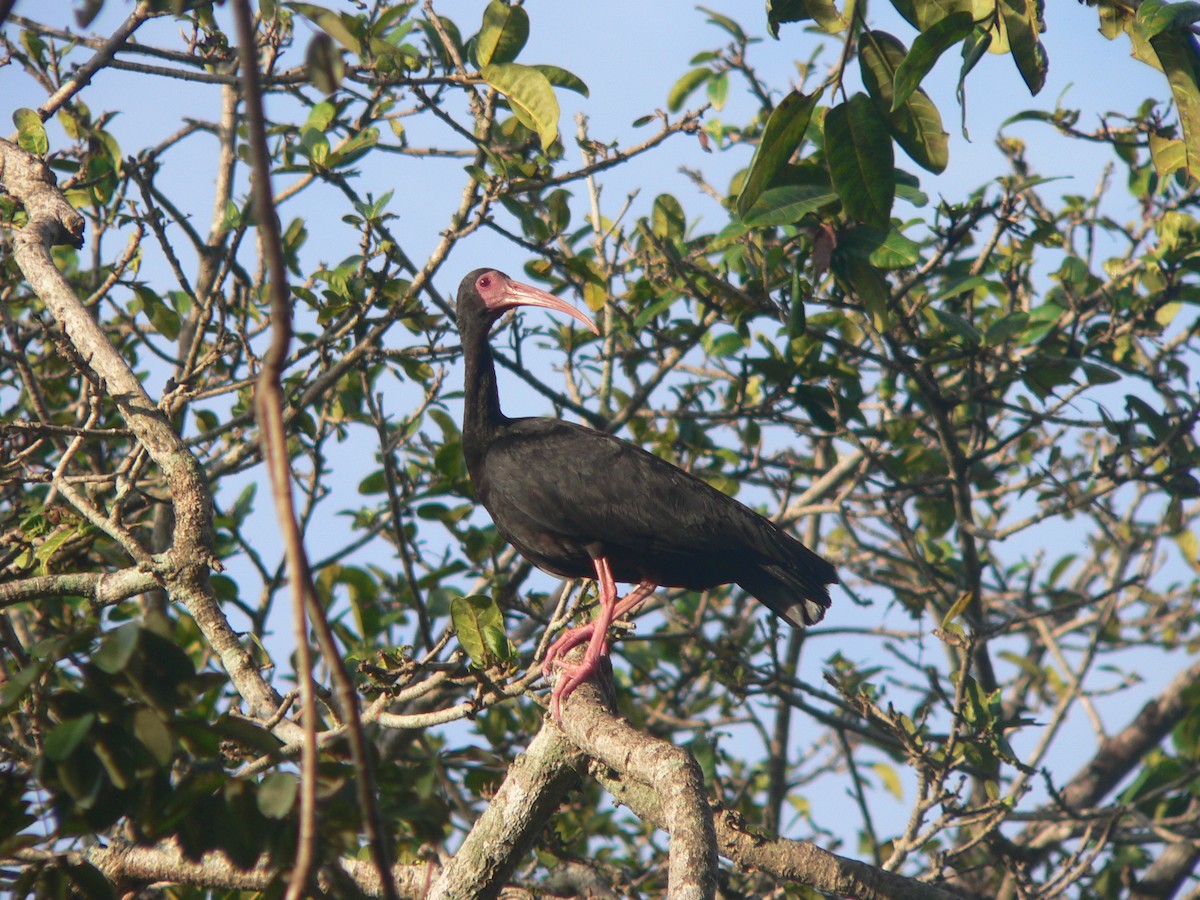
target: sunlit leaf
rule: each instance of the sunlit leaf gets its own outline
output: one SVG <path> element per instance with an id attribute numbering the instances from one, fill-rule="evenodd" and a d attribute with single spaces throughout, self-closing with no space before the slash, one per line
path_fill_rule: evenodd
<path id="1" fill-rule="evenodd" d="M 137 647 L 141 631 L 140 626 L 131 622 L 107 633 L 101 641 L 99 648 L 92 656 L 92 662 L 108 674 L 116 674 L 125 668 Z"/>
<path id="2" fill-rule="evenodd" d="M 450 605 L 451 620 L 460 644 L 476 667 L 486 668 L 497 655 L 495 651 L 497 642 L 494 634 L 487 633 L 498 631 L 503 634 L 503 618 L 500 609 L 491 598 L 479 595 L 453 598 Z"/>
<path id="3" fill-rule="evenodd" d="M 834 187 L 841 199 L 848 216 L 852 219 L 882 228 L 888 227 L 895 190 L 891 137 L 873 102 L 865 94 L 856 93 L 847 101 L 829 109 L 824 122 L 825 149 Z"/>
<path id="4" fill-rule="evenodd" d="M 1160 178 L 1166 178 L 1179 169 L 1187 166 L 1187 147 L 1183 140 L 1162 137 L 1158 132 L 1151 132 L 1148 138 L 1150 153 L 1156 172 Z"/>
<path id="5" fill-rule="evenodd" d="M 360 21 L 352 15 L 340 13 L 311 3 L 292 2 L 287 4 L 288 7 L 306 17 L 330 37 L 337 41 L 346 49 L 357 56 L 361 56 L 363 44 Z"/>
<path id="6" fill-rule="evenodd" d="M 1197 47 L 1194 39 L 1190 35 L 1169 29 L 1157 35 L 1150 42 L 1168 80 L 1182 129 L 1187 171 L 1195 178 L 1200 178 L 1200 88 L 1198 82 Z"/>
<path id="7" fill-rule="evenodd" d="M 984 0 L 985 9 L 980 9 L 980 0 L 892 0 L 892 5 L 917 31 L 924 32 L 935 26 L 944 18 L 962 12 L 972 13 L 974 17 L 980 17 L 991 6 Z"/>
<path id="8" fill-rule="evenodd" d="M 767 8 L 768 18 L 768 27 L 773 37 L 778 38 L 780 24 L 811 20 L 817 22 L 820 27 L 828 33 L 835 34 L 844 30 L 848 24 L 848 20 L 838 9 L 834 0 L 768 0 Z"/>
<path id="9" fill-rule="evenodd" d="M 668 93 L 667 100 L 668 109 L 673 112 L 679 111 L 692 93 L 712 76 L 712 70 L 705 68 L 694 68 L 677 80 Z"/>
<path id="10" fill-rule="evenodd" d="M 860 68 L 865 86 L 895 140 L 916 163 L 931 172 L 940 173 L 948 164 L 948 135 L 943 129 L 940 115 L 932 101 L 922 89 L 916 88 L 902 104 L 894 104 L 894 86 L 899 68 L 907 57 L 907 52 L 902 42 L 886 32 L 870 31 L 862 35 L 859 48 Z"/>
<path id="11" fill-rule="evenodd" d="M 1045 27 L 1041 17 L 1039 0 L 997 0 L 1007 34 L 1012 57 L 1031 94 L 1037 95 L 1045 84 L 1049 59 L 1038 35 Z"/>
<path id="12" fill-rule="evenodd" d="M 272 819 L 284 819 L 293 809 L 298 792 L 299 778 L 292 772 L 272 772 L 262 778 L 256 794 L 257 805 L 260 812 L 265 816 Z"/>
<path id="13" fill-rule="evenodd" d="M 864 259 L 877 268 L 885 270 L 902 268 L 916 264 L 920 257 L 920 245 L 906 236 L 895 228 L 883 229 L 865 225 L 859 225 L 843 233 L 839 241 L 839 247 L 842 252 L 857 255 Z"/>
<path id="14" fill-rule="evenodd" d="M 28 152 L 38 156 L 43 156 L 49 151 L 49 140 L 42 121 L 36 111 L 26 108 L 17 108 L 12 115 L 12 119 L 18 130 L 17 142 L 20 147 Z"/>
<path id="15" fill-rule="evenodd" d="M 47 759 L 58 762 L 68 758 L 89 734 L 96 720 L 96 714 L 88 712 L 83 715 L 66 719 L 55 725 L 43 738 L 41 749 Z"/>
<path id="16" fill-rule="evenodd" d="M 542 73 L 532 67 L 511 63 L 484 66 L 480 73 L 485 81 L 505 96 L 514 115 L 521 123 L 538 135 L 543 148 L 548 148 L 556 138 L 558 133 L 559 106 L 550 82 Z"/>
<path id="17" fill-rule="evenodd" d="M 553 65 L 540 64 L 531 66 L 546 77 L 553 86 L 567 89 L 586 97 L 590 96 L 588 87 L 577 75 L 563 68 Z"/>
<path id="18" fill-rule="evenodd" d="M 662 194 L 655 198 L 652 210 L 651 224 L 652 232 L 656 237 L 677 240 L 683 238 L 686 227 L 686 217 L 682 206 L 676 198 L 669 194 Z"/>
<path id="19" fill-rule="evenodd" d="M 898 773 L 894 767 L 886 763 L 876 762 L 871 764 L 872 768 L 879 777 L 886 791 L 898 800 L 903 801 L 903 791 Z"/>
<path id="20" fill-rule="evenodd" d="M 1164 0 L 1143 0 L 1136 8 L 1134 23 L 1135 27 L 1141 36 L 1148 40 L 1156 36 L 1171 27 L 1185 27 L 1200 20 L 1200 2 L 1164 2 Z"/>
<path id="21" fill-rule="evenodd" d="M 944 630 L 955 623 L 963 614 L 969 606 L 974 595 L 970 590 L 962 593 L 956 601 L 951 606 L 943 616 L 941 622 L 941 626 Z"/>
<path id="22" fill-rule="evenodd" d="M 801 146 L 813 111 L 821 95 L 820 91 L 807 96 L 798 91 L 793 91 L 774 108 L 768 119 L 746 175 L 745 181 L 736 203 L 736 211 L 743 217 Z"/>
<path id="23" fill-rule="evenodd" d="M 894 77 L 894 89 L 890 109 L 895 112 L 914 92 L 945 50 L 967 37 L 974 29 L 974 18 L 969 12 L 956 12 L 945 17 L 914 38 L 912 47 L 897 68 Z"/>
<path id="24" fill-rule="evenodd" d="M 528 39 L 529 33 L 529 16 L 522 6 L 510 5 L 497 0 L 491 0 L 485 10 L 481 27 L 475 43 L 476 60 L 481 69 L 490 65 L 508 64 L 516 59 Z"/>
<path id="25" fill-rule="evenodd" d="M 787 185 L 766 190 L 746 213 L 742 220 L 747 227 L 760 227 L 796 223 L 806 215 L 838 200 L 837 194 L 826 187 L 815 185 Z"/>

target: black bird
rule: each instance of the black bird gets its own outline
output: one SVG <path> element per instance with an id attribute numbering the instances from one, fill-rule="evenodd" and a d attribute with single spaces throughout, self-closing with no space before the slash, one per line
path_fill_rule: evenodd
<path id="1" fill-rule="evenodd" d="M 559 719 L 562 701 L 594 672 L 607 651 L 607 633 L 612 620 L 632 614 L 658 586 L 703 590 L 734 582 L 795 627 L 819 622 L 831 602 L 826 586 L 838 580 L 833 566 L 767 519 L 698 478 L 624 440 L 572 423 L 546 418 L 509 418 L 501 412 L 494 364 L 488 340 L 490 329 L 505 311 L 525 304 L 568 313 L 599 334 L 592 320 L 565 301 L 492 269 L 480 268 L 465 276 L 457 294 L 457 316 L 465 363 L 464 454 L 477 497 L 490 514 L 500 534 L 527 560 L 552 575 L 570 578 L 594 577 L 598 581 L 600 608 L 594 621 L 566 632 L 550 649 L 543 667 L 548 679 L 557 665 L 565 670 L 550 694 L 552 715 Z M 582 664 L 570 665 L 561 658 L 570 649 L 586 641 L 588 647 Z M 626 597 L 618 601 L 615 582 L 638 584 Z"/>

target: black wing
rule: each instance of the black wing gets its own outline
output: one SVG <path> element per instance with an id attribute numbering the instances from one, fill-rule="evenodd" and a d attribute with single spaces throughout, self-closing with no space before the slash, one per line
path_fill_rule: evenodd
<path id="1" fill-rule="evenodd" d="M 481 495 L 501 532 L 524 554 L 543 568 L 566 575 L 591 575 L 590 557 L 606 556 L 618 581 L 652 580 L 661 585 L 700 589 L 737 582 L 781 615 L 798 625 L 818 620 L 830 601 L 824 585 L 837 581 L 833 567 L 768 520 L 694 476 L 621 439 L 573 424 L 549 419 L 513 419 L 488 448 L 479 487 Z M 812 602 L 797 606 L 797 593 Z"/>

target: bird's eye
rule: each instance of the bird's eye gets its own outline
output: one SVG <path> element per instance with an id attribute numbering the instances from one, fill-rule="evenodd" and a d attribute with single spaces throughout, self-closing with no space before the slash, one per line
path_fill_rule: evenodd
<path id="1" fill-rule="evenodd" d="M 492 277 L 489 275 L 485 275 L 480 278 L 477 283 L 477 286 L 482 289 L 489 288 L 492 284 Z"/>

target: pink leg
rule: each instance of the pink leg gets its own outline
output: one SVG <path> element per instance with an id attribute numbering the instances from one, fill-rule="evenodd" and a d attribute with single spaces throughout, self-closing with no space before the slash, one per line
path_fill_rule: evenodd
<path id="1" fill-rule="evenodd" d="M 551 645 L 543 662 L 543 673 L 547 678 L 551 676 L 556 665 L 565 665 L 561 659 L 567 652 L 580 644 L 590 640 L 596 628 L 596 622 L 593 621 L 568 630 Z M 612 621 L 618 621 L 633 615 L 658 586 L 652 582 L 642 582 L 617 604 L 612 617 Z"/>
<path id="2" fill-rule="evenodd" d="M 543 673 L 550 679 L 556 666 L 565 670 L 551 691 L 551 713 L 557 721 L 561 721 L 561 703 L 581 684 L 593 676 L 601 660 L 608 654 L 607 631 L 614 620 L 634 613 L 657 586 L 652 582 L 643 582 L 618 603 L 616 593 L 616 587 L 608 560 L 601 558 L 594 561 L 599 589 L 599 610 L 595 619 L 591 622 L 570 630 L 559 638 L 550 648 L 543 664 Z M 562 658 L 565 653 L 584 642 L 588 644 L 583 661 L 577 665 L 567 664 Z"/>

